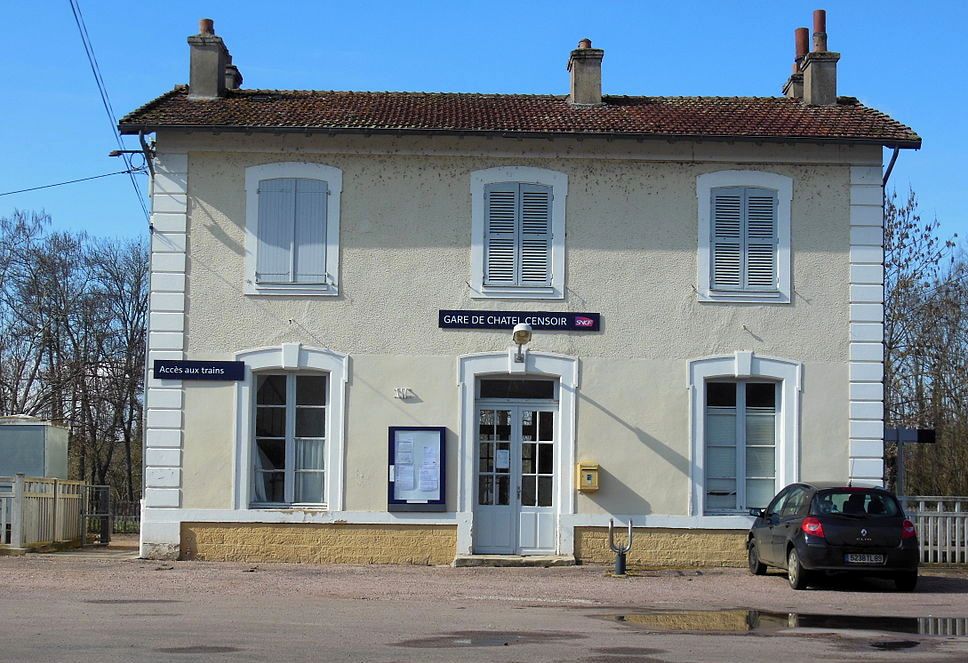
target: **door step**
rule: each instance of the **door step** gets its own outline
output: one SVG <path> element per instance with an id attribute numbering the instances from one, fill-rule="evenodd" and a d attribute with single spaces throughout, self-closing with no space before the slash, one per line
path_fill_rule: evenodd
<path id="1" fill-rule="evenodd" d="M 577 563 L 573 555 L 496 555 L 481 554 L 479 555 L 458 555 L 452 563 L 453 567 L 550 567 L 573 566 Z"/>

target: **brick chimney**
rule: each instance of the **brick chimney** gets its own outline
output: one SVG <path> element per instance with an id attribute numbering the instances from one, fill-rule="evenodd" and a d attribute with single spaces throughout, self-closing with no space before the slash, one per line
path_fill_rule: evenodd
<path id="1" fill-rule="evenodd" d="M 803 77 L 803 100 L 806 105 L 835 105 L 837 101 L 836 76 L 836 68 L 841 54 L 827 50 L 826 16 L 825 10 L 816 10 L 813 14 L 814 31 L 813 36 L 813 50 L 804 57 L 802 69 Z"/>
<path id="2" fill-rule="evenodd" d="M 571 52 L 567 68 L 570 73 L 570 93 L 567 101 L 574 105 L 602 105 L 601 65 L 604 54 L 603 49 L 592 49 L 590 40 L 586 38 L 580 41 L 577 48 Z"/>
<path id="3" fill-rule="evenodd" d="M 235 90 L 239 89 L 243 82 L 243 78 L 239 69 L 231 61 L 231 54 L 228 57 L 228 63 L 225 67 L 225 85 L 226 89 Z"/>
<path id="4" fill-rule="evenodd" d="M 237 89 L 242 82 L 242 75 L 233 64 L 231 56 L 222 39 L 215 35 L 213 19 L 202 18 L 199 22 L 199 34 L 188 37 L 188 43 L 190 47 L 190 65 L 189 98 L 217 98 L 225 95 L 226 89 Z"/>
<path id="5" fill-rule="evenodd" d="M 801 27 L 795 30 L 795 59 L 792 66 L 792 72 L 790 77 L 783 87 L 783 94 L 789 98 L 803 100 L 803 77 L 802 68 L 804 59 L 808 51 L 808 28 Z"/>

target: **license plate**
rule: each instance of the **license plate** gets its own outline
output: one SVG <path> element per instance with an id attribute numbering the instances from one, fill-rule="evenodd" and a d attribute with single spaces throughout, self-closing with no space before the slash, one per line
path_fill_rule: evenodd
<path id="1" fill-rule="evenodd" d="M 867 564 L 884 564 L 884 556 L 881 554 L 846 554 L 846 563 Z"/>

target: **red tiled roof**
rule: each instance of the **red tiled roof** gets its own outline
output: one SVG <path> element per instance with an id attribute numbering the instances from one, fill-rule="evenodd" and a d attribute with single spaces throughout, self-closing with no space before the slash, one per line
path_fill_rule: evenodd
<path id="1" fill-rule="evenodd" d="M 912 129 L 850 97 L 840 97 L 836 106 L 811 106 L 783 97 L 649 97 L 605 96 L 603 105 L 591 107 L 572 106 L 564 96 L 493 94 L 253 90 L 234 90 L 217 99 L 188 99 L 187 88 L 181 85 L 122 118 L 119 124 L 122 134 L 167 127 L 191 129 L 323 131 L 329 132 L 460 133 L 527 135 L 589 135 L 770 140 L 796 140 L 876 144 L 919 149 L 922 140 Z"/>

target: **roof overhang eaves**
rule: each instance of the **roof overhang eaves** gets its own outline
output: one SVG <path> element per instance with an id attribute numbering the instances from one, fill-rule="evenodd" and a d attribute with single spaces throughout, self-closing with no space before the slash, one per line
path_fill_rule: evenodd
<path id="1" fill-rule="evenodd" d="M 745 142 L 847 144 L 878 145 L 888 148 L 909 149 L 921 149 L 921 140 L 896 140 L 872 138 L 738 135 L 611 132 L 516 131 L 494 130 L 404 128 L 260 126 L 228 125 L 158 124 L 121 123 L 119 128 L 121 135 L 136 135 L 141 132 L 149 133 L 167 129 L 187 132 L 238 133 L 303 134 L 392 135 L 396 136 L 411 135 L 473 136 L 521 139 L 580 138 L 594 138 L 638 140 Z"/>

